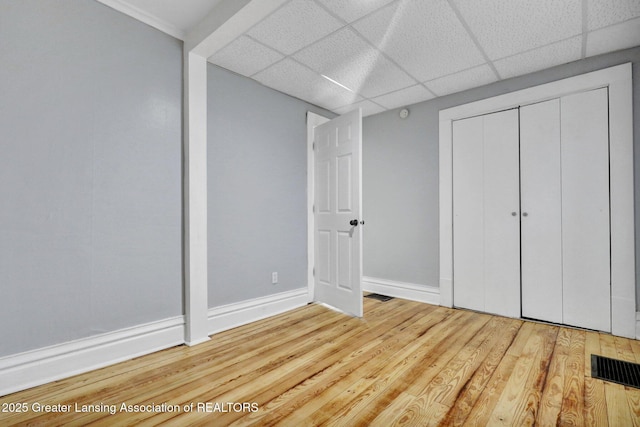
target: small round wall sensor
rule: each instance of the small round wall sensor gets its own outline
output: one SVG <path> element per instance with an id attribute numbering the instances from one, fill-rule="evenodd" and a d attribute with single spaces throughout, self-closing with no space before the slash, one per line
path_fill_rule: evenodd
<path id="1" fill-rule="evenodd" d="M 404 108 L 399 111 L 399 117 L 403 119 L 406 119 L 409 115 L 409 110 L 406 108 Z"/>

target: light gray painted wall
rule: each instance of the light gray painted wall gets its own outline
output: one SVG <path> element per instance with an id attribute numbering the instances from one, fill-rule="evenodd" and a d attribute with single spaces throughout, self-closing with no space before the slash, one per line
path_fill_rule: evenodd
<path id="1" fill-rule="evenodd" d="M 410 106 L 411 113 L 408 119 L 399 119 L 398 109 L 365 118 L 363 125 L 363 192 L 364 214 L 367 224 L 364 240 L 364 275 L 425 285 L 437 286 L 439 282 L 439 220 L 438 189 L 439 183 L 438 160 L 438 113 L 443 109 L 628 62 L 633 62 L 634 122 L 636 223 L 640 225 L 640 46 L 559 66 L 538 72 L 428 101 Z M 640 267 L 640 227 L 636 225 L 636 264 Z M 640 287 L 637 300 L 640 307 Z"/>
<path id="2" fill-rule="evenodd" d="M 135 20 L 91 0 L 56 1 L 24 0 L 0 2 L 0 203 L 0 356 L 51 345 L 182 314 L 181 209 L 181 137 L 182 43 Z"/>
<path id="3" fill-rule="evenodd" d="M 306 158 L 306 114 L 308 110 L 330 117 L 334 115 L 316 107 L 263 86 L 254 81 L 209 64 L 208 75 L 208 294 L 209 307 L 213 307 L 290 290 L 307 287 L 307 267 Z M 279 284 L 271 285 L 271 272 L 278 272 Z"/>

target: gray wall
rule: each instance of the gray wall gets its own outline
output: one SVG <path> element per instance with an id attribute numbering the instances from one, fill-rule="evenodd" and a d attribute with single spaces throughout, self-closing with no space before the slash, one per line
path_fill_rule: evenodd
<path id="1" fill-rule="evenodd" d="M 0 2 L 0 202 L 0 356 L 55 344 L 182 314 L 181 213 L 181 135 L 182 43 L 164 34 L 92 0 L 13 0 Z"/>
<path id="2" fill-rule="evenodd" d="M 411 113 L 408 119 L 402 121 L 395 110 L 364 118 L 363 127 L 363 201 L 367 227 L 364 239 L 364 275 L 425 285 L 439 285 L 439 222 L 438 189 L 439 183 L 438 160 L 438 112 L 443 109 L 627 62 L 633 62 L 633 72 L 636 223 L 640 223 L 640 46 L 563 65 L 410 106 Z M 636 225 L 636 264 L 640 267 L 640 226 Z M 640 307 L 640 289 L 637 294 Z"/>
<path id="3" fill-rule="evenodd" d="M 267 88 L 254 81 L 209 64 L 208 75 L 208 294 L 209 308 L 307 286 L 307 232 L 306 191 L 307 185 L 306 114 L 308 110 L 330 117 L 334 115 L 304 102 Z M 279 284 L 271 285 L 271 272 L 278 272 Z"/>

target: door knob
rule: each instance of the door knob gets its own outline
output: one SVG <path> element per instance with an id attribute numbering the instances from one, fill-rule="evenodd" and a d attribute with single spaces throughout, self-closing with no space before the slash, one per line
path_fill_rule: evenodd
<path id="1" fill-rule="evenodd" d="M 350 225 L 353 226 L 357 226 L 358 224 L 358 220 L 356 219 L 354 219 L 350 221 Z"/>
<path id="2" fill-rule="evenodd" d="M 526 213 L 525 211 L 522 215 L 525 217 L 529 216 L 528 215 L 527 211 Z"/>
<path id="3" fill-rule="evenodd" d="M 515 211 L 511 213 L 512 216 L 516 216 L 517 215 L 517 211 L 516 213 Z"/>

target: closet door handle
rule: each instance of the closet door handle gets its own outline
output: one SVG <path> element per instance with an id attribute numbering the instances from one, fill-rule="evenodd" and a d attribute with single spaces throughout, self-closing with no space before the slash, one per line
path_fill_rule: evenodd
<path id="1" fill-rule="evenodd" d="M 522 215 L 524 216 L 522 217 L 527 217 L 528 215 L 527 211 L 526 213 L 525 211 Z"/>
<path id="2" fill-rule="evenodd" d="M 513 216 L 517 216 L 517 211 L 516 213 L 515 211 L 510 214 Z"/>

